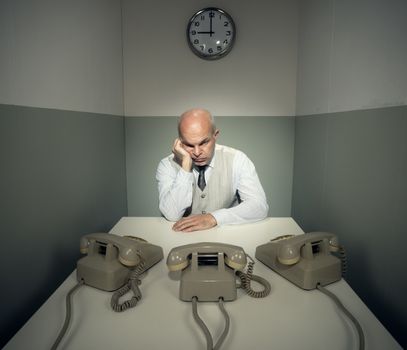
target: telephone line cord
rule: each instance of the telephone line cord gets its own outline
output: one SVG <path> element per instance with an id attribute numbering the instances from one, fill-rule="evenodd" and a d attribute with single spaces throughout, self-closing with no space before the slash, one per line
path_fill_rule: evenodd
<path id="1" fill-rule="evenodd" d="M 58 346 L 65 334 L 69 325 L 71 317 L 72 312 L 71 311 L 72 307 L 71 306 L 71 297 L 74 292 L 85 283 L 81 280 L 69 291 L 66 297 L 66 315 L 64 324 L 54 343 L 51 348 L 51 350 L 56 350 Z"/>
<path id="2" fill-rule="evenodd" d="M 209 330 L 204 322 L 200 317 L 197 310 L 197 306 L 198 298 L 193 296 L 192 300 L 192 304 L 193 316 L 196 322 L 203 332 L 205 336 L 207 345 L 206 350 L 219 350 L 227 335 L 229 330 L 230 324 L 230 318 L 224 306 L 223 301 L 223 297 L 219 298 L 219 307 L 225 319 L 225 328 L 214 347 L 213 344 L 213 339 Z"/>
<path id="3" fill-rule="evenodd" d="M 326 295 L 332 299 L 335 303 L 345 314 L 352 321 L 356 328 L 359 338 L 359 348 L 360 350 L 364 350 L 365 348 L 365 339 L 363 330 L 359 322 L 358 321 L 352 314 L 342 303 L 338 297 L 333 293 L 323 287 L 318 283 L 316 287 L 319 290 Z"/>

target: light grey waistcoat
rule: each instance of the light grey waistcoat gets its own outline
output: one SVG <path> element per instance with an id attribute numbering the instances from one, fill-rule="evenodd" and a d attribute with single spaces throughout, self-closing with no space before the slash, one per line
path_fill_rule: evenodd
<path id="1" fill-rule="evenodd" d="M 193 195 L 191 207 L 187 209 L 183 216 L 187 216 L 191 214 L 202 214 L 209 213 L 222 208 L 229 208 L 238 204 L 239 200 L 238 195 L 233 189 L 232 183 L 233 179 L 233 162 L 236 150 L 232 148 L 216 144 L 213 168 L 209 180 L 206 180 L 206 186 L 202 192 L 195 182 L 193 185 Z M 180 166 L 176 162 L 172 160 L 171 164 L 179 170 Z"/>

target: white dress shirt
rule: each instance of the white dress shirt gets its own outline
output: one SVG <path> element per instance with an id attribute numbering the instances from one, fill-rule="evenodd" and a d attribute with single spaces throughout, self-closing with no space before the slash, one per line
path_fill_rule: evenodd
<path id="1" fill-rule="evenodd" d="M 233 192 L 238 191 L 241 203 L 236 206 L 229 208 L 219 208 L 211 213 L 216 220 L 218 225 L 229 224 L 238 224 L 257 221 L 264 219 L 267 215 L 269 209 L 264 191 L 262 187 L 253 163 L 243 152 L 237 150 L 233 160 L 232 183 Z M 193 195 L 193 183 L 197 183 L 199 172 L 193 167 L 192 171 L 188 172 L 181 168 L 175 169 L 171 162 L 174 156 L 171 154 L 160 161 L 156 174 L 156 178 L 158 182 L 159 200 L 159 207 L 162 214 L 170 221 L 178 221 L 184 214 L 185 210 L 191 206 Z M 206 182 L 209 182 L 213 168 L 216 154 L 215 153 L 205 173 Z M 227 147 L 225 146 L 215 145 L 218 147 Z"/>

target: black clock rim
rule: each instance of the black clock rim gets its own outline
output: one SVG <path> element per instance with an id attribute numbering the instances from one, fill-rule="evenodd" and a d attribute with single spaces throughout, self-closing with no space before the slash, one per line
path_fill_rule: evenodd
<path id="1" fill-rule="evenodd" d="M 232 49 L 234 45 L 236 36 L 236 29 L 235 24 L 233 19 L 229 13 L 224 10 L 220 8 L 214 7 L 208 7 L 202 9 L 198 11 L 193 15 L 191 17 L 188 23 L 186 31 L 186 36 L 188 44 L 192 52 L 200 58 L 207 60 L 216 60 L 221 58 L 227 55 Z M 194 20 L 197 16 L 203 12 L 209 11 L 212 10 L 220 12 L 224 15 L 228 17 L 231 23 L 233 30 L 234 34 L 231 42 L 227 49 L 213 55 L 209 55 L 203 54 L 195 48 L 192 44 L 189 39 L 189 34 L 190 28 Z"/>

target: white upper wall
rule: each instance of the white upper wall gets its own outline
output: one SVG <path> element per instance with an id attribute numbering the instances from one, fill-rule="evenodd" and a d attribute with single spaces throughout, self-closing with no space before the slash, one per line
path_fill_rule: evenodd
<path id="1" fill-rule="evenodd" d="M 302 0 L 300 4 L 297 109 L 296 115 L 303 115 L 374 108 L 407 104 L 407 2 L 403 0 Z"/>
<path id="2" fill-rule="evenodd" d="M 295 116 L 297 50 L 298 0 L 255 0 L 251 1 L 205 0 L 176 0 L 172 1 L 154 0 L 123 0 L 125 116 L 176 116 L 188 108 L 200 106 L 208 109 L 216 116 Z M 194 55 L 189 48 L 186 39 L 186 29 L 189 19 L 196 11 L 209 6 L 224 8 L 233 18 L 237 28 L 236 41 L 232 52 L 222 59 L 214 61 L 205 61 Z"/>
<path id="3" fill-rule="evenodd" d="M 121 38 L 121 5 L 119 0 L 0 0 L 0 103 L 29 106 L 123 115 L 122 43 Z"/>

